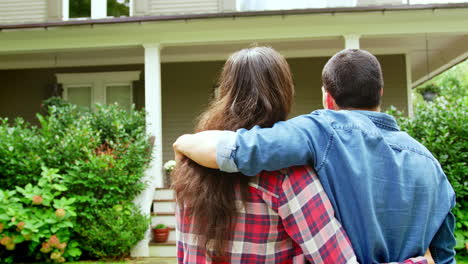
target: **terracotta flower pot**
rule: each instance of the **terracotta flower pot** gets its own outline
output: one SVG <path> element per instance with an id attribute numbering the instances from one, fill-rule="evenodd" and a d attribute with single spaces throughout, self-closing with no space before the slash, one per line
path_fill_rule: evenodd
<path id="1" fill-rule="evenodd" d="M 154 242 L 165 242 L 168 240 L 169 234 L 169 228 L 167 227 L 165 228 L 153 228 L 152 230 L 153 234 L 153 238 Z"/>

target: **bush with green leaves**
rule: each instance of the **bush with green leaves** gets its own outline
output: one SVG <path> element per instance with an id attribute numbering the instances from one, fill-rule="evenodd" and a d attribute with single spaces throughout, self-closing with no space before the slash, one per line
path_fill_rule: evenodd
<path id="1" fill-rule="evenodd" d="M 459 255 L 467 255 L 468 231 L 468 169 L 467 165 L 468 157 L 468 97 L 466 96 L 468 88 L 455 79 L 451 77 L 441 82 L 441 95 L 432 102 L 420 103 L 415 106 L 414 117 L 410 118 L 403 116 L 403 114 L 394 109 L 389 112 L 395 115 L 402 130 L 407 132 L 430 150 L 441 165 L 456 193 L 457 204 L 453 211 L 457 220 L 456 227 L 457 249 Z"/>
<path id="2" fill-rule="evenodd" d="M 36 185 L 40 179 L 41 167 L 56 168 L 63 177 L 63 185 L 67 187 L 66 196 L 75 198 L 74 206 L 77 212 L 77 228 L 73 229 L 73 236 L 82 247 L 92 239 L 99 239 L 102 247 L 114 247 L 114 237 L 93 238 L 89 232 L 85 238 L 78 230 L 95 230 L 100 224 L 100 219 L 96 213 L 118 205 L 126 207 L 130 206 L 135 197 L 144 189 L 145 183 L 141 181 L 150 159 L 149 151 L 150 145 L 145 129 L 145 117 L 144 112 L 134 110 L 126 111 L 115 105 L 104 106 L 96 105 L 94 111 L 85 110 L 55 98 L 43 102 L 47 112 L 37 115 L 40 126 L 32 126 L 20 119 L 11 122 L 5 119 L 0 120 L 0 186 L 5 190 L 14 190 L 18 187 L 22 188 L 29 184 Z M 134 230 L 136 238 L 142 235 L 144 231 Z M 122 219 L 135 217 L 131 215 L 122 215 Z M 104 255 L 89 253 L 96 256 Z"/>
<path id="3" fill-rule="evenodd" d="M 132 247 L 139 241 L 143 239 L 145 231 L 149 228 L 150 221 L 149 217 L 143 216 L 135 206 L 129 202 L 123 205 L 117 205 L 111 208 L 104 208 L 94 211 L 95 218 L 91 220 L 84 220 L 83 224 L 78 228 L 81 236 L 81 241 L 84 248 L 92 257 L 101 258 L 118 258 L 127 255 Z"/>
<path id="4" fill-rule="evenodd" d="M 14 190 L 0 190 L 0 245 L 0 263 L 12 263 L 27 260 L 46 260 L 57 263 L 75 259 L 81 255 L 81 251 L 78 247 L 78 242 L 72 240 L 72 230 L 76 224 L 76 214 L 74 204 L 75 199 L 64 196 L 67 189 L 63 182 L 63 177 L 57 174 L 57 169 L 42 168 L 42 173 L 37 185 L 27 184 L 24 188 L 18 187 Z"/>

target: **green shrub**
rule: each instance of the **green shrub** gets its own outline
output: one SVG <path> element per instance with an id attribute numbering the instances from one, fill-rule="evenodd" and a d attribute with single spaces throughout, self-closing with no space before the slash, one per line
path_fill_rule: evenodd
<path id="1" fill-rule="evenodd" d="M 79 229 L 81 236 L 81 243 L 84 247 L 93 257 L 102 258 L 112 258 L 125 256 L 129 254 L 131 248 L 139 241 L 143 239 L 145 231 L 149 228 L 150 221 L 148 217 L 143 216 L 132 203 L 125 203 L 127 204 L 114 206 L 113 208 L 105 208 L 95 211 L 95 219 L 91 220 L 85 220 Z"/>
<path id="2" fill-rule="evenodd" d="M 114 237 L 92 237 L 93 233 L 87 233 L 85 238 L 79 230 L 93 229 L 101 220 L 96 213 L 118 205 L 127 207 L 144 188 L 146 184 L 141 181 L 150 159 L 149 152 L 149 141 L 145 131 L 145 118 L 144 113 L 133 109 L 126 111 L 115 105 L 95 107 L 95 111 L 88 111 L 55 98 L 43 102 L 48 111 L 37 115 L 40 126 L 34 127 L 19 119 L 13 122 L 0 119 L 0 186 L 5 190 L 14 190 L 18 187 L 38 184 L 42 166 L 56 168 L 59 174 L 63 175 L 63 184 L 67 189 L 64 195 L 75 198 L 77 228 L 73 229 L 72 236 L 78 241 L 113 241 Z M 127 217 L 130 222 L 138 212 L 120 216 L 123 222 Z M 143 236 L 144 230 L 139 233 L 134 233 L 135 237 Z M 104 257 L 104 255 L 95 253 L 91 255 Z M 86 244 L 80 242 L 80 248 Z"/>
<path id="3" fill-rule="evenodd" d="M 4 246 L 0 250 L 0 257 L 1 263 L 12 263 L 32 257 L 36 260 L 48 260 L 54 262 L 62 262 L 69 260 L 75 259 L 81 255 L 81 251 L 77 247 L 79 243 L 71 240 L 72 230 L 76 223 L 76 216 L 74 204 L 75 198 L 67 198 L 62 195 L 68 190 L 63 184 L 62 177 L 56 174 L 57 170 L 44 168 L 37 185 L 28 184 L 23 188 L 17 187 L 16 190 L 0 190 L 0 244 Z"/>
<path id="4" fill-rule="evenodd" d="M 9 119 L 0 119 L 0 185 L 2 188 L 13 189 L 15 185 L 22 186 L 38 180 L 41 170 L 41 161 L 42 157 L 39 154 L 39 150 L 41 142 L 36 128 L 30 128 L 24 120 L 18 118 L 10 126 Z"/>
<path id="5" fill-rule="evenodd" d="M 460 84 L 456 79 L 450 78 L 446 78 L 442 85 L 441 96 L 432 102 L 417 104 L 415 108 L 415 114 L 413 118 L 407 118 L 393 109 L 390 113 L 396 115 L 399 124 L 402 130 L 407 132 L 429 149 L 440 163 L 444 171 L 452 185 L 456 193 L 457 199 L 457 204 L 453 211 L 457 219 L 456 230 L 457 246 L 458 254 L 467 255 L 466 244 L 468 241 L 468 170 L 467 164 L 468 158 L 468 98 L 466 94 L 467 87 Z"/>

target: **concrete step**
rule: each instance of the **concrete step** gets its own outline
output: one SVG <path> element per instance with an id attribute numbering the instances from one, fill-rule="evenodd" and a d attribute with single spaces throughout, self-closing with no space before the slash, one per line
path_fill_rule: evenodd
<path id="1" fill-rule="evenodd" d="M 176 226 L 176 220 L 175 213 L 173 212 L 171 213 L 152 213 L 151 220 L 152 226 L 155 226 L 159 224 L 163 224 L 167 226 Z"/>
<path id="2" fill-rule="evenodd" d="M 177 264 L 177 258 L 175 257 L 140 257 L 135 260 L 137 262 L 132 261 L 127 263 L 138 264 Z"/>
<path id="3" fill-rule="evenodd" d="M 149 253 L 150 257 L 176 257 L 177 255 L 177 251 L 176 242 L 172 240 L 168 240 L 170 241 L 164 243 L 160 243 L 150 242 L 149 247 Z"/>
<path id="4" fill-rule="evenodd" d="M 176 205 L 175 200 L 171 199 L 160 199 L 156 200 L 153 200 L 153 212 L 158 213 L 171 213 L 175 212 L 175 209 Z"/>
<path id="5" fill-rule="evenodd" d="M 155 192 L 154 193 L 154 200 L 174 200 L 175 198 L 174 192 L 172 189 L 164 188 L 156 188 Z"/>

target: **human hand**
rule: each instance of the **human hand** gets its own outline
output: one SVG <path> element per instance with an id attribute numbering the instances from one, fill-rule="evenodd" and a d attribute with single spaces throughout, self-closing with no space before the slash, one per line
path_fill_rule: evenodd
<path id="1" fill-rule="evenodd" d="M 222 132 L 220 131 L 205 131 L 194 134 L 186 134 L 181 136 L 174 142 L 173 147 L 176 157 L 176 163 L 186 157 L 201 165 L 209 168 L 218 169 L 218 165 L 216 161 L 216 147 L 220 136 Z"/>
<path id="2" fill-rule="evenodd" d="M 435 263 L 434 259 L 433 259 L 429 249 L 428 249 L 425 254 L 424 257 L 427 259 L 428 263 L 429 264 L 435 264 Z"/>

